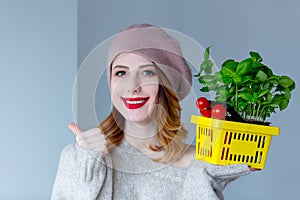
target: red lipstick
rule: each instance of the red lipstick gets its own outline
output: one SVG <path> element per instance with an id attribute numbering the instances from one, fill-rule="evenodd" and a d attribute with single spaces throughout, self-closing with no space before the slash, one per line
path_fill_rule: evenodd
<path id="1" fill-rule="evenodd" d="M 123 101 L 123 102 L 128 109 L 136 109 L 140 108 L 148 101 L 149 97 L 143 97 L 129 98 L 125 98 L 121 97 L 121 98 Z"/>

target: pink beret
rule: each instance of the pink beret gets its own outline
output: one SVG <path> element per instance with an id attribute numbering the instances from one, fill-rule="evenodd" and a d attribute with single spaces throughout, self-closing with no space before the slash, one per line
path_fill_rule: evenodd
<path id="1" fill-rule="evenodd" d="M 182 54 L 179 42 L 174 38 L 170 36 L 167 32 L 160 28 L 149 24 L 136 24 L 130 26 L 118 33 L 114 39 L 110 48 L 108 56 L 108 67 L 110 66 L 116 57 L 122 53 L 134 53 L 138 55 L 142 56 L 151 61 L 157 64 L 167 77 L 172 86 L 177 92 L 178 97 L 181 100 L 191 91 L 192 77 L 191 71 L 187 63 Z M 109 67 L 108 74 L 108 80 L 110 80 L 111 69 Z"/>

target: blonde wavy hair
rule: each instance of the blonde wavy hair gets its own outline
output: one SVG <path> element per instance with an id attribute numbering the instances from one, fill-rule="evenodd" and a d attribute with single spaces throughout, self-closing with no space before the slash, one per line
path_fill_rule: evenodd
<path id="1" fill-rule="evenodd" d="M 159 89 L 157 99 L 157 104 L 156 109 L 153 111 L 152 116 L 157 117 L 157 123 L 159 128 L 157 134 L 160 145 L 150 146 L 148 147 L 154 151 L 165 151 L 164 156 L 158 159 L 154 159 L 154 161 L 159 162 L 167 162 L 176 161 L 183 152 L 185 148 L 184 140 L 187 136 L 188 132 L 183 126 L 181 122 L 181 109 L 178 97 L 176 91 L 172 88 L 170 83 L 166 76 L 159 68 L 155 63 L 153 63 L 157 71 L 159 79 Z M 105 136 L 108 143 L 108 149 L 110 150 L 120 144 L 124 135 L 124 127 L 125 119 L 113 105 L 112 110 L 108 117 L 101 123 L 100 123 L 99 127 Z"/>

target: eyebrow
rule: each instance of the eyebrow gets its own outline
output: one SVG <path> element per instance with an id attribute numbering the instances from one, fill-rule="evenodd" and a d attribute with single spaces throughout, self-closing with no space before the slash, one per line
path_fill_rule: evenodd
<path id="1" fill-rule="evenodd" d="M 139 69 L 147 67 L 154 67 L 155 68 L 154 64 L 150 63 L 152 64 L 148 63 L 150 64 L 141 65 L 140 64 Z M 129 69 L 129 67 L 124 65 L 117 65 L 113 67 L 113 69 L 120 68 L 125 69 Z"/>

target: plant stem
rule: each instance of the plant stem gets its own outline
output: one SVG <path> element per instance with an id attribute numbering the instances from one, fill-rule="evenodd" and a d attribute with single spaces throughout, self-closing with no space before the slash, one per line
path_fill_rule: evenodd
<path id="1" fill-rule="evenodd" d="M 235 86 L 236 84 L 236 94 L 235 97 L 236 95 L 235 101 L 235 106 L 237 111 L 238 109 L 238 87 L 236 82 Z"/>
<path id="2" fill-rule="evenodd" d="M 256 119 L 259 120 L 259 113 L 261 105 L 259 104 L 256 114 Z"/>
<path id="3" fill-rule="evenodd" d="M 264 120 L 265 120 L 265 116 L 262 114 L 264 114 L 264 110 L 266 106 L 263 106 L 263 107 L 260 112 L 259 117 L 263 119 Z"/>
<path id="4" fill-rule="evenodd" d="M 254 121 L 255 117 L 256 105 L 257 104 L 253 104 L 252 113 L 252 118 Z"/>
<path id="5" fill-rule="evenodd" d="M 252 120 L 253 112 L 253 106 L 250 102 L 249 104 L 251 108 L 249 114 L 249 119 Z"/>

